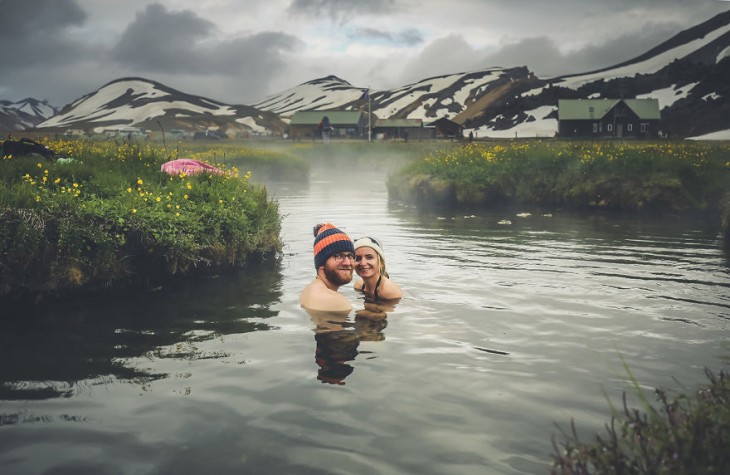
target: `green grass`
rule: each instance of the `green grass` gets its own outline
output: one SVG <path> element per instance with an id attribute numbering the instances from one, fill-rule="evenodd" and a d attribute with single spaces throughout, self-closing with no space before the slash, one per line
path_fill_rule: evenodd
<path id="1" fill-rule="evenodd" d="M 650 209 L 680 211 L 717 207 L 723 195 L 730 190 L 730 146 L 689 142 L 684 143 L 532 141 L 500 143 L 470 143 L 438 150 L 408 164 L 389 177 L 388 187 L 391 198 L 425 206 L 436 205 L 487 206 L 508 203 L 515 203 L 576 208 L 604 208 L 622 210 Z"/>
<path id="2" fill-rule="evenodd" d="M 730 376 L 724 371 L 718 375 L 706 370 L 710 382 L 692 395 L 679 394 L 671 398 L 666 391 L 656 389 L 656 397 L 660 407 L 656 409 L 631 377 L 642 404 L 642 409 L 629 408 L 624 394 L 622 410 L 614 410 L 614 415 L 603 436 L 597 434 L 593 441 L 585 442 L 580 439 L 573 423 L 569 431 L 562 431 L 562 442 L 554 442 L 553 465 L 551 473 L 577 475 L 590 474 L 693 475 L 730 474 Z"/>
<path id="3" fill-rule="evenodd" d="M 1 157 L 0 167 L 0 296 L 55 294 L 75 289 L 119 286 L 155 282 L 170 276 L 238 266 L 253 256 L 269 255 L 280 251 L 280 218 L 277 204 L 269 199 L 264 188 L 249 183 L 249 173 L 240 176 L 237 169 L 214 163 L 226 170 L 224 175 L 211 174 L 170 176 L 159 171 L 166 158 L 164 150 L 127 144 L 54 141 L 46 144 L 69 160 L 46 161 L 32 157 Z"/>
<path id="4" fill-rule="evenodd" d="M 205 143 L 190 141 L 176 144 L 172 154 L 176 157 L 183 157 L 218 163 L 244 170 L 252 171 L 251 180 L 258 182 L 274 180 L 293 181 L 300 181 L 309 175 L 309 163 L 284 148 L 273 148 L 265 142 L 260 142 L 261 146 L 253 147 L 236 142 L 222 141 L 211 143 Z"/>

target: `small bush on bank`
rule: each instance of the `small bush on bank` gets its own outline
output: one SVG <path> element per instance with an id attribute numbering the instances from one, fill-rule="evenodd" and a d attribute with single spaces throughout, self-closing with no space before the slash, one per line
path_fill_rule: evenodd
<path id="1" fill-rule="evenodd" d="M 591 142 L 546 141 L 542 142 L 512 142 L 504 144 L 471 143 L 440 150 L 407 165 L 389 178 L 388 189 L 392 198 L 418 204 L 428 189 L 428 181 L 448 182 L 453 190 L 453 195 L 445 198 L 446 204 L 471 205 L 491 205 L 497 203 L 522 203 L 579 208 L 601 207 L 624 210 L 655 208 L 677 211 L 717 206 L 721 196 L 730 189 L 730 146 L 697 143 Z"/>
<path id="2" fill-rule="evenodd" d="M 623 411 L 612 418 L 610 425 L 606 425 L 606 436 L 598 436 L 593 443 L 581 442 L 573 425 L 570 433 L 562 432 L 565 439 L 560 445 L 554 441 L 553 465 L 551 473 L 576 475 L 583 474 L 630 474 L 681 475 L 726 474 L 730 472 L 730 377 L 723 371 L 717 376 L 706 370 L 710 383 L 692 396 L 679 395 L 670 399 L 665 391 L 657 390 L 656 395 L 661 407 L 657 410 L 644 399 L 644 411 L 629 409 L 624 395 Z"/>
<path id="3" fill-rule="evenodd" d="M 280 219 L 276 203 L 268 199 L 265 189 L 248 183 L 249 174 L 240 177 L 236 168 L 224 169 L 225 174 L 168 175 L 159 171 L 166 158 L 160 149 L 126 144 L 55 141 L 46 144 L 64 158 L 48 162 L 32 157 L 1 157 L 0 166 L 0 296 L 59 293 L 68 290 L 152 282 L 174 275 L 241 265 L 250 256 L 271 254 L 280 251 Z"/>

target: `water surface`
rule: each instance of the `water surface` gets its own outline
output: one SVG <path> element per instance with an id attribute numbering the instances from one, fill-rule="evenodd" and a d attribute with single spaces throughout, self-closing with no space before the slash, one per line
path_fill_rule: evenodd
<path id="1" fill-rule="evenodd" d="M 622 358 L 645 388 L 690 389 L 706 380 L 702 368 L 727 368 L 730 313 L 730 277 L 715 223 L 522 210 L 422 213 L 410 207 L 388 202 L 383 171 L 353 170 L 347 174 L 323 166 L 313 170 L 308 184 L 284 184 L 270 188 L 284 215 L 282 235 L 285 245 L 283 257 L 237 273 L 176 283 L 154 291 L 84 299 L 43 308 L 14 310 L 0 321 L 0 472 L 9 474 L 70 473 L 147 474 L 165 473 L 378 474 L 503 474 L 548 473 L 555 422 L 566 427 L 572 418 L 587 440 L 611 418 L 604 391 L 618 403 L 623 391 L 632 391 Z M 355 237 L 370 235 L 382 239 L 391 275 L 407 293 L 383 323 L 350 317 L 324 332 L 315 332 L 315 321 L 297 305 L 299 291 L 313 278 L 312 225 L 328 220 Z M 363 304 L 349 285 L 341 290 L 358 309 Z"/>

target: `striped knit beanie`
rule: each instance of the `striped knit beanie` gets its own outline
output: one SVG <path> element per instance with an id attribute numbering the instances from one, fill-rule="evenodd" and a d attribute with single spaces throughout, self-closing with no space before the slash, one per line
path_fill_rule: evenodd
<path id="1" fill-rule="evenodd" d="M 325 223 L 316 225 L 313 230 L 315 238 L 314 243 L 314 264 L 316 269 L 323 265 L 331 255 L 338 253 L 344 253 L 348 252 L 354 254 L 354 247 L 350 238 L 342 231 L 329 223 Z"/>

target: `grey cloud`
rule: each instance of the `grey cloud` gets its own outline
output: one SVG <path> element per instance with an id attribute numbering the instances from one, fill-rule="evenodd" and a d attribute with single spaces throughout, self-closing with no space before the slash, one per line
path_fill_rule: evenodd
<path id="1" fill-rule="evenodd" d="M 564 71 L 564 57 L 553 40 L 546 37 L 525 38 L 519 42 L 505 45 L 498 51 L 487 55 L 479 62 L 485 67 L 506 67 L 525 66 L 537 74 L 557 74 Z"/>
<path id="2" fill-rule="evenodd" d="M 130 24 L 113 50 L 113 55 L 119 65 L 133 69 L 139 75 L 153 73 L 156 78 L 171 77 L 177 82 L 188 84 L 200 81 L 201 76 L 216 76 L 215 81 L 228 87 L 235 85 L 246 90 L 248 96 L 255 97 L 266 91 L 268 78 L 282 71 L 286 65 L 285 55 L 294 49 L 297 43 L 296 38 L 284 33 L 266 32 L 224 41 L 213 40 L 214 25 L 190 11 L 174 12 L 167 11 L 161 4 L 153 4 L 137 15 L 135 21 Z"/>
<path id="3" fill-rule="evenodd" d="M 539 76 L 543 77 L 587 72 L 612 66 L 634 58 L 657 46 L 681 29 L 675 25 L 648 25 L 635 35 L 624 35 L 602 44 L 590 45 L 577 51 L 569 52 L 562 52 L 554 40 L 547 37 L 526 38 L 518 42 L 505 45 L 496 52 L 486 54 L 480 62 L 484 67 L 499 66 L 505 67 L 526 66 Z"/>
<path id="4" fill-rule="evenodd" d="M 355 15 L 376 15 L 390 12 L 396 8 L 396 4 L 395 0 L 293 0 L 288 9 L 289 13 L 297 15 L 301 14 L 329 18 L 336 21 L 346 22 L 351 17 Z"/>
<path id="5" fill-rule="evenodd" d="M 403 80 L 409 82 L 415 81 L 430 77 L 472 70 L 478 68 L 478 60 L 476 52 L 464 39 L 461 35 L 449 35 L 433 42 L 423 49 L 421 53 L 406 64 Z"/>
<path id="6" fill-rule="evenodd" d="M 654 48 L 670 38 L 683 29 L 681 26 L 668 24 L 662 25 L 650 25 L 645 25 L 636 35 L 624 35 L 600 45 L 592 45 L 566 56 L 566 67 L 572 68 L 574 72 L 585 72 L 615 65 L 634 58 Z"/>
<path id="7" fill-rule="evenodd" d="M 349 34 L 348 37 L 353 40 L 364 39 L 369 39 L 382 40 L 390 42 L 394 41 L 393 40 L 393 35 L 388 32 L 371 28 L 361 28 Z"/>
<path id="8" fill-rule="evenodd" d="M 199 17 L 191 11 L 169 12 L 160 4 L 153 4 L 148 6 L 144 12 L 137 14 L 135 21 L 128 26 L 112 53 L 113 57 L 121 63 L 130 66 L 143 68 L 149 71 L 185 71 L 198 67 L 192 61 L 191 53 L 196 47 L 199 40 L 204 39 L 213 31 L 213 24 Z"/>
<path id="9" fill-rule="evenodd" d="M 86 20 L 86 15 L 73 0 L 0 0 L 0 18 L 4 19 L 0 32 L 0 42 L 3 48 L 3 59 L 7 62 L 12 62 L 14 68 L 32 67 L 41 63 L 57 64 L 86 51 L 87 47 L 70 39 L 67 34 L 71 27 L 83 25 Z M 0 72 L 0 78 L 4 73 Z"/>
<path id="10" fill-rule="evenodd" d="M 361 28 L 348 35 L 351 40 L 370 39 L 381 41 L 397 44 L 403 44 L 409 46 L 417 45 L 423 42 L 423 35 L 417 30 L 412 27 L 401 32 L 393 33 L 372 28 Z"/>
<path id="11" fill-rule="evenodd" d="M 73 0 L 0 0 L 0 16 L 6 20 L 0 29 L 0 38 L 7 40 L 19 36 L 26 37 L 38 34 L 56 34 L 69 26 L 83 24 L 87 16 Z"/>
<path id="12" fill-rule="evenodd" d="M 266 32 L 238 39 L 202 49 L 198 51 L 201 64 L 208 69 L 232 75 L 241 75 L 245 78 L 254 78 L 261 80 L 281 69 L 285 63 L 284 54 L 293 49 L 297 40 L 292 36 L 280 33 Z"/>

